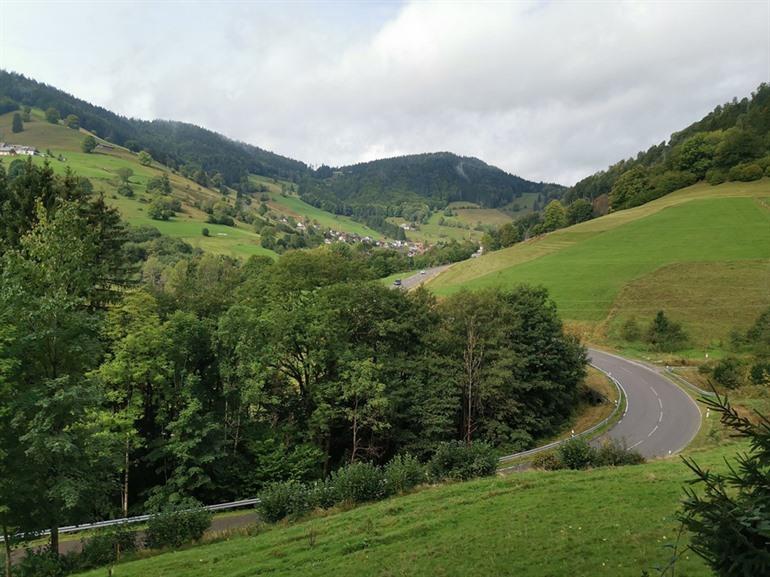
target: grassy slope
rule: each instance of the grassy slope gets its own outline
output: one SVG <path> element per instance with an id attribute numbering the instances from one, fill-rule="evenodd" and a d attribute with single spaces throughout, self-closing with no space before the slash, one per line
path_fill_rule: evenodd
<path id="1" fill-rule="evenodd" d="M 289 526 L 279 526 L 255 536 L 242 537 L 116 566 L 115 577 L 190 577 L 210 574 L 222 577 L 243 577 L 255 575 L 416 576 L 427 575 L 469 577 L 490 575 L 638 577 L 644 568 L 650 569 L 666 560 L 678 526 L 675 517 L 684 484 L 691 476 L 679 459 L 674 458 L 638 467 L 600 469 L 586 472 L 525 472 L 504 477 L 433 488 L 350 511 L 314 518 Z M 722 457 L 734 453 L 735 446 L 695 453 L 699 463 L 723 469 Z M 678 576 L 691 577 L 710 574 L 699 559 L 690 554 L 680 561 Z M 104 575 L 104 569 L 87 574 L 94 577 Z"/>
<path id="2" fill-rule="evenodd" d="M 220 199 L 219 193 L 201 187 L 195 183 L 155 163 L 149 167 L 139 165 L 136 155 L 125 149 L 116 146 L 111 149 L 100 147 L 93 153 L 89 154 L 81 152 L 80 145 L 87 132 L 72 130 L 61 125 L 52 125 L 44 120 L 42 111 L 33 110 L 33 120 L 25 125 L 24 131 L 14 135 L 10 129 L 12 113 L 0 116 L 0 133 L 3 139 L 12 143 L 33 145 L 43 152 L 49 148 L 55 157 L 64 156 L 64 161 L 50 159 L 51 165 L 55 172 L 62 173 L 69 167 L 77 174 L 89 178 L 94 185 L 95 190 L 104 192 L 108 202 L 119 209 L 124 218 L 133 225 L 147 225 L 156 227 L 164 234 L 181 238 L 193 245 L 214 253 L 241 256 L 256 254 L 275 256 L 273 252 L 262 248 L 259 243 L 260 238 L 248 225 L 241 223 L 234 227 L 206 224 L 206 214 L 193 206 L 195 202 Z M 149 179 L 168 171 L 174 195 L 182 201 L 184 211 L 169 221 L 155 221 L 146 216 L 147 204 L 139 201 Z M 135 197 L 127 198 L 115 194 L 118 181 L 116 171 L 120 168 L 131 168 L 134 173 L 129 182 L 135 190 Z M 202 230 L 205 226 L 211 231 L 211 237 L 202 237 Z M 35 162 L 43 162 L 43 158 L 35 157 Z M 4 163 L 10 163 L 11 159 L 5 158 Z"/>
<path id="3" fill-rule="evenodd" d="M 545 285 L 556 300 L 562 316 L 567 320 L 609 324 L 610 332 L 628 315 L 635 314 L 644 321 L 664 303 L 667 310 L 684 322 L 698 345 L 711 345 L 726 337 L 732 328 L 748 325 L 762 307 L 770 305 L 770 212 L 765 199 L 770 196 L 770 179 L 751 183 L 729 183 L 714 187 L 698 184 L 638 208 L 622 211 L 456 265 L 432 281 L 428 286 L 440 294 L 449 294 L 465 288 L 473 289 L 488 286 L 508 286 L 522 282 Z"/>
<path id="4" fill-rule="evenodd" d="M 290 183 L 284 183 L 268 178 L 252 175 L 251 180 L 256 184 L 260 184 L 268 187 L 270 199 L 267 203 L 270 209 L 279 215 L 290 216 L 298 220 L 304 219 L 314 221 L 322 227 L 342 232 L 357 234 L 363 237 L 368 236 L 378 240 L 384 238 L 382 234 L 361 223 L 353 220 L 346 216 L 336 215 L 326 212 L 305 202 L 295 194 L 289 192 L 285 195 L 281 193 L 281 184 L 287 185 Z"/>

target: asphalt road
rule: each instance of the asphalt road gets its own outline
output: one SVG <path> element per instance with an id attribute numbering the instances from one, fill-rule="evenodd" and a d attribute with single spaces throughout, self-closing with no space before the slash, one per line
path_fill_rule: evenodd
<path id="1" fill-rule="evenodd" d="M 589 349 L 589 354 L 592 364 L 614 377 L 626 392 L 627 407 L 622 419 L 606 434 L 612 438 L 624 441 L 627 447 L 635 449 L 647 458 L 665 456 L 677 453 L 687 446 L 699 430 L 701 422 L 700 410 L 692 398 L 681 389 L 653 369 L 640 363 L 601 351 Z"/>
<path id="2" fill-rule="evenodd" d="M 401 288 L 405 290 L 409 290 L 422 284 L 428 280 L 436 276 L 448 268 L 451 265 L 443 265 L 441 266 L 425 269 L 425 274 L 419 273 L 403 279 L 402 280 Z"/>

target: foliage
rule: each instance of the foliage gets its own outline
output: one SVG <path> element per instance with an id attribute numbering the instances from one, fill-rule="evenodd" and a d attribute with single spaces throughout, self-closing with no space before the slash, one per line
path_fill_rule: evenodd
<path id="1" fill-rule="evenodd" d="M 428 463 L 427 468 L 429 477 L 435 481 L 447 479 L 452 480 L 467 480 L 494 474 L 497 467 L 497 457 L 491 446 L 482 442 L 477 442 L 470 445 L 460 441 L 453 441 L 440 444 Z"/>
<path id="2" fill-rule="evenodd" d="M 81 148 L 84 153 L 90 153 L 94 151 L 97 146 L 97 142 L 92 135 L 87 135 L 82 142 Z"/>
<path id="3" fill-rule="evenodd" d="M 83 540 L 82 551 L 78 557 L 78 568 L 87 569 L 114 564 L 123 554 L 134 552 L 137 548 L 137 534 L 127 525 L 116 525 L 93 535 Z"/>
<path id="4" fill-rule="evenodd" d="M 188 501 L 183 503 L 160 512 L 149 519 L 145 535 L 146 547 L 151 548 L 162 548 L 166 547 L 177 548 L 184 544 L 199 540 L 211 524 L 211 513 L 205 509 L 193 507 Z"/>
<path id="5" fill-rule="evenodd" d="M 548 451 L 546 452 L 540 453 L 532 460 L 532 467 L 536 469 L 549 470 L 549 471 L 562 469 L 565 468 L 557 453 Z"/>
<path id="6" fill-rule="evenodd" d="M 46 119 L 49 123 L 56 124 L 60 121 L 60 114 L 57 109 L 53 107 L 46 108 L 45 115 Z"/>
<path id="7" fill-rule="evenodd" d="M 425 482 L 427 478 L 425 466 L 416 458 L 408 454 L 394 456 L 387 464 L 384 468 L 386 487 L 387 494 L 394 495 L 406 492 L 419 485 Z"/>
<path id="8" fill-rule="evenodd" d="M 605 439 L 596 451 L 592 461 L 592 466 L 597 467 L 635 465 L 645 463 L 644 457 L 638 452 L 627 448 L 624 443 L 614 439 Z"/>
<path id="9" fill-rule="evenodd" d="M 735 389 L 746 383 L 746 367 L 744 363 L 736 357 L 728 356 L 718 361 L 711 371 L 713 380 L 718 384 L 729 389 Z"/>
<path id="10" fill-rule="evenodd" d="M 688 339 L 687 335 L 682 327 L 679 323 L 669 319 L 663 311 L 658 311 L 655 317 L 649 326 L 645 337 L 646 341 L 656 350 L 663 351 L 672 351 L 682 348 Z"/>
<path id="11" fill-rule="evenodd" d="M 77 567 L 75 556 L 61 556 L 46 548 L 36 551 L 29 549 L 25 551 L 25 556 L 13 567 L 13 577 L 63 577 L 73 572 Z"/>
<path id="12" fill-rule="evenodd" d="M 595 455 L 595 451 L 585 439 L 581 437 L 576 437 L 559 446 L 558 451 L 558 457 L 563 466 L 570 469 L 583 469 L 589 467 L 594 463 Z"/>
<path id="13" fill-rule="evenodd" d="M 692 458 L 684 461 L 696 477 L 690 483 L 693 488 L 687 488 L 681 514 L 682 523 L 691 534 L 690 548 L 705 560 L 714 572 L 721 577 L 752 575 L 765 575 L 770 573 L 770 543 L 768 539 L 770 490 L 770 420 L 759 414 L 754 422 L 738 413 L 724 396 L 700 399 L 721 416 L 722 423 L 731 429 L 735 435 L 749 441 L 749 451 L 736 457 L 736 462 L 726 474 L 704 469 Z"/>
<path id="14" fill-rule="evenodd" d="M 300 517 L 309 511 L 313 505 L 311 495 L 311 491 L 308 486 L 295 480 L 290 480 L 269 484 L 259 495 L 260 503 L 256 506 L 262 519 L 268 522 L 275 522 L 287 517 L 292 518 Z M 336 501 L 336 497 L 329 506 Z"/>
<path id="15" fill-rule="evenodd" d="M 362 462 L 357 462 L 342 467 L 333 473 L 331 480 L 339 500 L 355 503 L 359 503 L 381 499 L 387 494 L 386 476 L 381 468 L 373 464 Z"/>
<path id="16" fill-rule="evenodd" d="M 146 150 L 143 150 L 138 153 L 138 162 L 143 166 L 151 166 L 153 159 L 150 153 Z"/>
<path id="17" fill-rule="evenodd" d="M 622 325 L 620 330 L 622 339 L 628 342 L 635 342 L 641 339 L 642 335 L 642 331 L 640 325 L 634 317 L 629 317 Z"/>
<path id="18" fill-rule="evenodd" d="M 18 133 L 22 132 L 24 128 L 22 118 L 19 113 L 14 113 L 12 120 L 12 133 Z"/>

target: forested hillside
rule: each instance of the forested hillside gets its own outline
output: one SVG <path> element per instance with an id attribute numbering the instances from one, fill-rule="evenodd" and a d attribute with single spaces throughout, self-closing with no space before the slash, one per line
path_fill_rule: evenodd
<path id="1" fill-rule="evenodd" d="M 4 401 L 0 409 L 0 524 L 12 533 L 47 527 L 53 531 L 65 524 L 196 499 L 209 503 L 252 495 L 272 480 L 316 480 L 342 464 L 357 461 L 381 462 L 400 452 L 430 458 L 440 442 L 466 438 L 508 448 L 523 448 L 563 427 L 575 408 L 585 371 L 585 350 L 575 338 L 566 335 L 547 292 L 528 287 L 463 294 L 439 302 L 428 293 L 391 290 L 374 280 L 378 263 L 366 253 L 343 244 L 284 254 L 277 262 L 257 255 L 244 263 L 233 258 L 193 252 L 185 243 L 126 226 L 86 179 L 27 162 L 14 165 L 13 174 L 0 167 L 0 392 Z"/>
<path id="2" fill-rule="evenodd" d="M 612 211 L 639 205 L 704 179 L 713 185 L 728 181 L 753 181 L 770 174 L 770 86 L 762 83 L 750 98 L 736 99 L 717 107 L 703 119 L 672 135 L 669 141 L 658 144 L 638 153 L 635 158 L 623 160 L 580 181 L 565 194 L 566 203 L 582 198 L 592 200 L 607 196 Z"/>
<path id="3" fill-rule="evenodd" d="M 381 228 L 387 217 L 401 217 L 409 221 L 427 220 L 432 211 L 445 208 L 452 202 L 466 202 L 488 208 L 506 207 L 527 193 L 537 193 L 543 196 L 540 208 L 549 197 L 557 197 L 563 189 L 559 185 L 531 182 L 507 173 L 476 158 L 464 157 L 446 152 L 404 156 L 378 160 L 335 169 L 324 166 L 317 170 L 314 177 L 305 177 L 300 184 L 300 193 L 307 202 L 330 212 L 352 216 Z"/>
<path id="4" fill-rule="evenodd" d="M 221 180 L 227 186 L 239 188 L 250 173 L 294 180 L 309 171 L 305 164 L 244 143 L 231 140 L 215 132 L 190 124 L 164 120 L 146 121 L 123 117 L 52 87 L 12 72 L 0 71 L 0 114 L 13 109 L 14 104 L 53 110 L 57 116 L 63 119 L 71 115 L 76 116 L 80 126 L 108 141 L 128 148 L 133 151 L 146 150 L 158 161 L 195 179 L 199 184 L 208 185 L 210 180 Z"/>

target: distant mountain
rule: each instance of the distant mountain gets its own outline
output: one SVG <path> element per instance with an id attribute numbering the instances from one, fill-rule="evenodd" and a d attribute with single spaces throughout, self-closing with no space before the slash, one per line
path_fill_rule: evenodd
<path id="1" fill-rule="evenodd" d="M 638 153 L 635 157 L 623 160 L 580 181 L 565 194 L 565 201 L 570 202 L 579 198 L 591 199 L 606 198 L 611 208 L 616 210 L 639 205 L 704 179 L 714 185 L 727 181 L 751 181 L 770 175 L 770 85 L 762 84 L 751 96 L 720 105 L 702 119 L 671 135 L 670 139 Z"/>
<path id="2" fill-rule="evenodd" d="M 78 117 L 80 126 L 111 142 L 135 150 L 148 150 L 156 160 L 173 168 L 200 168 L 210 176 L 219 173 L 225 184 L 237 187 L 248 173 L 291 180 L 297 180 L 310 171 L 304 163 L 264 150 L 255 146 L 232 140 L 212 131 L 187 123 L 162 120 L 145 121 L 121 116 L 103 108 L 91 104 L 53 87 L 28 78 L 20 74 L 0 70 L 0 99 L 9 98 L 20 104 L 43 109 L 56 108 L 63 119 L 71 114 Z"/>
<path id="3" fill-rule="evenodd" d="M 334 169 L 322 167 L 316 171 L 315 178 L 302 180 L 300 192 L 305 200 L 332 212 L 355 214 L 357 207 L 377 207 L 392 212 L 402 205 L 426 205 L 431 209 L 440 209 L 455 201 L 474 203 L 489 208 L 503 207 L 525 193 L 543 193 L 557 195 L 564 189 L 559 185 L 528 181 L 472 157 L 463 157 L 447 152 L 439 152 L 388 158 Z"/>

